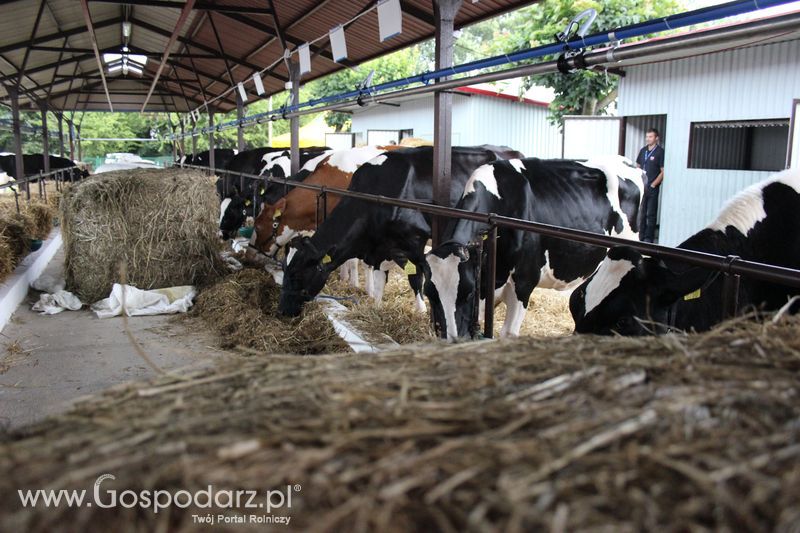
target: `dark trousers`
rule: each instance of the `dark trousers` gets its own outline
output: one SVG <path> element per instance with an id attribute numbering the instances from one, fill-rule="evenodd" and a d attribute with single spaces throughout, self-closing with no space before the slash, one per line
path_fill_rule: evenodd
<path id="1" fill-rule="evenodd" d="M 646 187 L 642 204 L 642 224 L 640 230 L 640 240 L 647 242 L 654 242 L 658 215 L 658 207 L 660 186 L 654 189 L 648 185 Z"/>

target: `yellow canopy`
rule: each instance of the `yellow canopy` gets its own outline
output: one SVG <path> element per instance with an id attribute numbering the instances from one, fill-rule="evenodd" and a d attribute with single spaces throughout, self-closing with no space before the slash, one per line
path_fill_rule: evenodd
<path id="1" fill-rule="evenodd" d="M 335 132 L 335 129 L 325 123 L 325 115 L 323 114 L 317 117 L 311 122 L 300 128 L 299 132 L 300 136 L 299 147 L 325 146 L 326 142 L 325 138 L 325 134 Z M 273 137 L 271 145 L 276 148 L 290 147 L 290 133 L 288 132 L 277 137 Z"/>

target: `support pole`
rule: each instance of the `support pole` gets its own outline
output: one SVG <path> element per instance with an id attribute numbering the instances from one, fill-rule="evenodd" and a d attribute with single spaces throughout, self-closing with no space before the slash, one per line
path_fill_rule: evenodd
<path id="1" fill-rule="evenodd" d="M 498 230 L 496 225 L 492 224 L 487 236 L 486 255 L 487 264 L 485 269 L 486 275 L 485 313 L 484 320 L 484 337 L 493 339 L 494 321 L 495 294 L 496 260 L 497 240 Z M 479 281 L 479 287 L 483 286 Z"/>
<path id="2" fill-rule="evenodd" d="M 196 156 L 196 152 L 197 138 L 195 134 L 194 135 L 194 131 L 196 128 L 196 123 L 193 119 L 192 122 L 192 127 L 193 133 L 191 137 L 191 145 L 193 164 L 197 163 L 193 161 Z"/>
<path id="3" fill-rule="evenodd" d="M 433 201 L 434 205 L 450 206 L 452 138 L 452 94 L 448 92 L 438 91 L 434 93 L 434 144 L 433 177 Z M 443 69 L 453 65 L 454 52 L 454 21 L 458 11 L 461 6 L 462 0 L 435 0 L 434 4 L 435 24 L 435 43 L 436 69 Z M 432 231 L 433 246 L 438 246 L 447 220 L 440 217 L 434 217 Z"/>
<path id="4" fill-rule="evenodd" d="M 70 119 L 68 122 L 69 153 L 70 159 L 74 161 L 75 159 L 75 131 L 74 124 Z"/>
<path id="5" fill-rule="evenodd" d="M 214 111 L 209 108 L 208 117 L 209 115 L 209 125 L 210 127 L 208 143 L 209 143 L 209 165 L 212 175 L 215 171 L 215 143 L 214 120 Z"/>
<path id="6" fill-rule="evenodd" d="M 21 180 L 25 177 L 24 162 L 22 147 L 21 126 L 18 99 L 18 92 L 15 86 L 10 85 L 5 88 L 11 101 L 12 121 L 12 129 L 14 141 L 15 165 L 16 179 Z M 30 197 L 29 186 L 27 183 L 24 185 L 28 198 Z"/>
<path id="7" fill-rule="evenodd" d="M 57 116 L 58 122 L 59 148 L 59 153 L 60 157 L 64 157 L 65 150 L 64 137 L 63 124 L 64 120 L 63 117 L 63 113 L 58 112 L 56 116 Z"/>
<path id="8" fill-rule="evenodd" d="M 180 131 L 181 135 L 179 141 L 179 149 L 180 155 L 183 159 L 186 155 L 185 150 L 185 136 L 184 121 L 179 118 L 179 123 Z"/>
<path id="9" fill-rule="evenodd" d="M 244 128 L 240 123 L 237 127 L 237 147 L 239 152 L 245 151 Z M 237 90 L 236 94 L 237 112 L 237 120 L 241 120 L 244 116 L 244 112 L 243 103 L 241 97 Z"/>
<path id="10" fill-rule="evenodd" d="M 290 118 L 290 137 L 291 141 L 290 146 L 291 174 L 293 175 L 299 172 L 300 167 L 299 136 L 300 123 L 298 115 Z M 292 60 L 290 63 L 289 73 L 290 75 L 292 104 L 299 103 L 299 93 L 300 83 L 299 62 Z"/>
<path id="11" fill-rule="evenodd" d="M 42 144 L 43 166 L 44 173 L 50 173 L 50 164 L 49 135 L 47 117 L 47 103 L 42 103 L 40 107 L 42 127 Z"/>

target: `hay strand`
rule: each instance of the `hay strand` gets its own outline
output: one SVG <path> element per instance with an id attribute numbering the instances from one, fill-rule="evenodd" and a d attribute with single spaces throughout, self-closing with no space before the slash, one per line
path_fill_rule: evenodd
<path id="1" fill-rule="evenodd" d="M 281 509 L 274 514 L 291 516 L 293 529 L 324 531 L 359 530 L 374 531 L 693 530 L 794 530 L 800 515 L 800 424 L 800 318 L 786 317 L 778 323 L 737 320 L 704 334 L 640 338 L 602 338 L 583 336 L 402 348 L 372 356 L 355 355 L 250 357 L 199 372 L 182 381 L 168 377 L 116 389 L 78 405 L 72 412 L 0 438 L 0 530 L 44 530 L 62 523 L 83 531 L 192 530 L 192 514 L 208 514 L 209 509 L 176 508 L 158 514 L 136 508 L 21 508 L 17 494 L 19 488 L 86 489 L 88 493 L 99 474 L 114 473 L 117 490 L 201 490 L 206 488 L 263 491 L 298 484 L 291 510 Z M 265 513 L 243 508 L 211 511 L 214 515 L 245 516 Z"/>

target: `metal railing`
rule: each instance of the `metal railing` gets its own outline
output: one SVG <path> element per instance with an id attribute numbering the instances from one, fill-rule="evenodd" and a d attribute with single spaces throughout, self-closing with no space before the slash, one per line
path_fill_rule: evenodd
<path id="1" fill-rule="evenodd" d="M 30 188 L 30 182 L 38 182 L 38 188 L 39 198 L 47 202 L 47 195 L 46 180 L 52 177 L 56 184 L 56 190 L 61 191 L 65 176 L 73 170 L 80 170 L 79 166 L 76 165 L 71 167 L 61 168 L 46 172 L 41 171 L 37 174 L 26 176 L 20 179 L 15 179 L 4 184 L 0 184 L 0 190 L 11 189 L 15 197 L 16 210 L 19 215 L 20 211 L 19 198 L 20 194 L 19 187 L 23 188 L 26 195 L 26 201 L 30 202 L 31 197 Z"/>
<path id="2" fill-rule="evenodd" d="M 363 200 L 380 205 L 412 209 L 435 216 L 468 220 L 485 223 L 489 228 L 485 249 L 488 257 L 487 268 L 487 278 L 493 280 L 496 270 L 497 228 L 505 228 L 537 233 L 546 236 L 601 247 L 627 246 L 641 253 L 663 259 L 674 259 L 690 265 L 718 271 L 724 275 L 722 308 L 724 317 L 733 317 L 738 311 L 738 299 L 740 275 L 782 285 L 800 288 L 800 270 L 745 260 L 733 255 L 726 256 L 609 236 L 586 231 L 524 220 L 491 213 L 480 213 L 418 201 L 400 199 L 337 188 L 303 183 L 270 176 L 259 176 L 241 172 L 217 169 L 215 173 L 239 176 L 240 181 L 246 179 L 285 184 L 286 188 L 298 188 L 317 191 L 317 212 L 320 212 L 320 202 L 326 202 L 329 194 Z M 494 307 L 494 291 L 489 290 L 485 296 L 484 336 L 490 339 L 493 335 Z M 188 165 L 184 167 L 211 172 L 211 168 Z M 322 218 L 324 222 L 327 209 L 323 209 Z"/>

